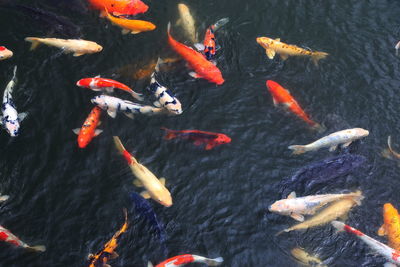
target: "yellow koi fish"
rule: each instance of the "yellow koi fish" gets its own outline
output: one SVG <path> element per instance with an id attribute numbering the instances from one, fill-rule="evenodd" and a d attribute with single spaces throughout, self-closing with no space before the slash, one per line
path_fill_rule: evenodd
<path id="1" fill-rule="evenodd" d="M 318 65 L 318 61 L 328 56 L 328 53 L 323 52 L 313 51 L 307 50 L 294 45 L 287 44 L 280 41 L 280 38 L 274 39 L 276 40 L 266 37 L 258 37 L 256 39 L 257 43 L 261 45 L 266 51 L 266 53 L 269 59 L 274 59 L 275 54 L 279 54 L 282 60 L 286 60 L 290 56 L 301 56 L 305 57 L 309 56 L 317 67 Z"/>
<path id="2" fill-rule="evenodd" d="M 327 267 L 327 265 L 324 265 L 322 261 L 318 258 L 314 256 L 312 256 L 302 248 L 295 248 L 291 250 L 291 255 L 303 265 L 308 266 Z"/>
<path id="3" fill-rule="evenodd" d="M 198 42 L 197 41 L 197 36 L 195 28 L 195 22 L 192 15 L 191 14 L 188 6 L 182 3 L 178 4 L 178 12 L 179 10 L 180 17 L 177 22 L 177 26 L 178 25 L 182 26 L 183 30 L 184 30 L 185 34 L 193 44 Z"/>
<path id="4" fill-rule="evenodd" d="M 122 18 L 119 18 L 115 17 L 108 13 L 107 9 L 106 12 L 106 17 L 114 24 L 122 28 L 122 33 L 125 34 L 129 33 L 133 34 L 137 34 L 141 32 L 151 31 L 157 28 L 156 27 L 153 23 L 147 21 L 139 20 L 134 20 Z"/>

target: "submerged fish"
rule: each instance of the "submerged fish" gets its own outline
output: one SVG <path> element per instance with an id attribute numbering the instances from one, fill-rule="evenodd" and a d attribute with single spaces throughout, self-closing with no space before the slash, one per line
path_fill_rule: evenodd
<path id="1" fill-rule="evenodd" d="M 318 210 L 327 204 L 331 202 L 346 198 L 353 199 L 359 199 L 363 198 L 361 191 L 357 191 L 353 193 L 343 194 L 329 194 L 317 195 L 301 197 L 296 197 L 295 191 L 289 195 L 287 199 L 278 200 L 269 207 L 269 211 L 282 215 L 286 215 L 290 216 L 294 219 L 300 221 L 304 221 L 303 215 L 313 215 Z"/>
<path id="2" fill-rule="evenodd" d="M 77 128 L 73 130 L 74 133 L 78 135 L 78 145 L 80 148 L 84 148 L 90 143 L 93 138 L 97 136 L 103 132 L 103 131 L 104 130 L 96 129 L 100 122 L 101 110 L 98 106 L 97 106 L 92 109 L 84 123 L 81 128 Z"/>
<path id="3" fill-rule="evenodd" d="M 258 44 L 259 44 L 264 48 L 269 59 L 273 59 L 276 53 L 279 54 L 282 60 L 286 60 L 290 56 L 300 56 L 311 57 L 312 61 L 317 67 L 318 61 L 328 56 L 328 53 L 323 52 L 313 51 L 307 50 L 294 45 L 287 44 L 280 41 L 280 38 L 274 39 L 276 40 L 266 37 L 258 37 L 256 40 Z"/>
<path id="4" fill-rule="evenodd" d="M 45 246 L 40 245 L 36 246 L 31 246 L 27 244 L 21 240 L 13 234 L 7 229 L 0 225 L 0 241 L 2 241 L 6 242 L 15 246 L 24 248 L 39 252 L 43 252 L 46 250 Z"/>
<path id="5" fill-rule="evenodd" d="M 153 73 L 157 63 L 157 60 L 150 60 L 149 62 L 143 63 L 138 63 L 128 64 L 124 66 L 117 70 L 117 73 L 124 76 L 127 76 L 135 80 L 139 80 L 147 78 L 149 78 L 152 74 Z M 177 62 L 181 60 L 181 59 L 177 57 L 175 58 L 163 58 L 162 60 L 164 64 L 162 66 L 162 70 L 165 71 L 169 71 L 173 69 L 174 68 L 170 65 L 167 66 L 167 64 Z"/>
<path id="6" fill-rule="evenodd" d="M 314 151 L 325 147 L 329 147 L 329 151 L 333 151 L 337 149 L 338 145 L 342 145 L 343 148 L 347 147 L 354 141 L 365 137 L 369 135 L 369 131 L 361 128 L 355 128 L 351 129 L 348 129 L 332 133 L 325 137 L 321 138 L 314 142 L 307 145 L 292 145 L 287 148 L 293 150 L 293 154 L 301 154 L 310 151 Z"/>
<path id="7" fill-rule="evenodd" d="M 291 251 L 291 255 L 302 264 L 308 266 L 323 267 L 327 267 L 327 265 L 324 265 L 322 261 L 317 257 L 316 256 L 312 256 L 302 248 L 293 248 Z"/>
<path id="8" fill-rule="evenodd" d="M 118 137 L 116 136 L 113 137 L 115 145 L 118 150 L 125 158 L 132 172 L 138 180 L 133 181 L 135 185 L 139 187 L 144 187 L 146 190 L 141 193 L 141 196 L 147 199 L 151 198 L 166 207 L 172 206 L 172 198 L 170 193 L 165 186 L 166 179 L 162 178 L 158 179 L 151 171 L 141 164 L 126 150 Z"/>
<path id="9" fill-rule="evenodd" d="M 380 227 L 378 231 L 378 235 L 383 236 L 387 236 L 388 242 L 388 246 L 396 250 L 400 250 L 400 216 L 396 208 L 390 203 L 385 203 L 383 207 L 383 218 L 384 222 L 382 226 Z"/>
<path id="10" fill-rule="evenodd" d="M 392 147 L 392 141 L 391 136 L 388 136 L 387 145 L 388 143 L 388 149 L 383 150 L 381 155 L 387 158 L 391 159 L 393 158 L 400 159 L 400 153 L 396 152 Z"/>
<path id="11" fill-rule="evenodd" d="M 213 259 L 207 258 L 205 257 L 192 254 L 183 254 L 185 255 L 181 255 L 173 257 L 162 262 L 156 265 L 155 267 L 168 267 L 179 266 L 183 266 L 190 263 L 203 263 L 207 265 L 208 266 L 218 266 L 222 264 L 223 263 L 223 259 L 224 258 L 220 257 Z M 153 263 L 149 262 L 147 267 L 153 267 Z"/>
<path id="12" fill-rule="evenodd" d="M 292 191 L 300 192 L 311 191 L 317 185 L 329 183 L 336 180 L 336 178 L 348 175 L 349 174 L 354 171 L 367 161 L 367 160 L 364 156 L 351 154 L 341 154 L 341 155 L 322 160 L 322 161 L 315 162 L 301 168 L 292 176 L 281 180 L 277 185 L 279 190 L 283 196 L 287 196 Z"/>
<path id="13" fill-rule="evenodd" d="M 11 137 L 15 137 L 19 135 L 20 123 L 27 115 L 27 113 L 18 113 L 12 97 L 12 93 L 17 80 L 16 76 L 17 66 L 15 66 L 13 72 L 13 77 L 9 83 L 8 83 L 4 92 L 2 104 L 1 108 L 2 114 L 0 117 L 0 123 L 9 134 Z"/>
<path id="14" fill-rule="evenodd" d="M 178 9 L 180 17 L 177 22 L 177 25 L 183 26 L 182 27 L 186 36 L 193 44 L 198 42 L 197 41 L 197 36 L 195 28 L 195 22 L 192 15 L 191 14 L 188 6 L 182 3 L 178 4 Z"/>
<path id="15" fill-rule="evenodd" d="M 340 232 L 341 231 L 345 231 L 350 234 L 355 236 L 360 239 L 376 252 L 387 259 L 388 261 L 397 265 L 400 265 L 400 251 L 394 249 L 372 238 L 358 230 L 345 224 L 345 223 L 337 221 L 334 221 L 330 223 Z"/>
<path id="16" fill-rule="evenodd" d="M 276 234 L 278 235 L 284 232 L 288 232 L 296 230 L 303 230 L 315 227 L 324 225 L 332 221 L 342 217 L 346 217 L 348 213 L 353 207 L 357 205 L 361 205 L 362 196 L 358 199 L 352 198 L 343 199 L 336 201 L 326 208 L 317 214 L 301 223 L 297 224 Z"/>
<path id="17" fill-rule="evenodd" d="M 132 34 L 137 34 L 143 32 L 152 31 L 156 29 L 156 27 L 153 23 L 146 21 L 140 20 L 136 20 L 123 18 L 115 17 L 108 13 L 107 9 L 106 11 L 106 15 L 107 19 L 111 21 L 114 24 L 122 28 L 122 33 L 125 34 L 131 33 Z"/>
<path id="18" fill-rule="evenodd" d="M 4 60 L 12 57 L 13 56 L 13 52 L 5 47 L 4 46 L 0 46 L 0 60 Z"/>
<path id="19" fill-rule="evenodd" d="M 73 53 L 73 56 L 77 57 L 86 54 L 91 54 L 101 52 L 103 47 L 94 42 L 85 40 L 71 39 L 46 38 L 45 38 L 28 37 L 24 40 L 32 43 L 31 50 L 33 50 L 38 47 L 41 43 L 49 46 L 53 46 L 62 49 L 66 53 Z"/>

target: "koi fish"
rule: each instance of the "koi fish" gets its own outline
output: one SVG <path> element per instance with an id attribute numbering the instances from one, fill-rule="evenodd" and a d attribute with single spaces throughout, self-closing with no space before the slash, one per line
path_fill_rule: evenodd
<path id="1" fill-rule="evenodd" d="M 4 46 L 0 46 L 0 60 L 4 60 L 12 57 L 13 56 L 13 52 L 5 47 Z"/>
<path id="2" fill-rule="evenodd" d="M 78 135 L 78 145 L 80 148 L 84 148 L 90 143 L 93 138 L 97 136 L 103 132 L 103 131 L 104 130 L 96 129 L 99 124 L 99 122 L 101 114 L 101 108 L 97 106 L 95 106 L 91 111 L 81 128 L 77 128 L 73 130 L 74 133 Z"/>
<path id="3" fill-rule="evenodd" d="M 88 267 L 108 267 L 109 265 L 107 264 L 108 260 L 117 258 L 119 256 L 115 251 L 118 245 L 118 243 L 122 235 L 122 234 L 126 232 L 128 228 L 128 222 L 127 213 L 126 209 L 122 210 L 124 211 L 125 221 L 121 228 L 115 233 L 109 241 L 105 244 L 103 249 L 94 255 L 89 253 L 88 258 L 89 262 Z"/>
<path id="4" fill-rule="evenodd" d="M 159 71 L 159 66 L 162 62 L 163 61 L 159 58 L 156 65 L 155 70 L 151 76 L 151 80 L 148 89 L 156 98 L 156 101 L 152 104 L 158 108 L 162 107 L 166 108 L 169 112 L 175 115 L 178 115 L 182 113 L 182 109 L 180 101 L 176 98 L 174 94 L 167 88 L 163 86 L 156 80 L 156 76 Z"/>
<path id="5" fill-rule="evenodd" d="M 396 152 L 392 147 L 392 141 L 391 136 L 388 136 L 388 140 L 387 141 L 388 145 L 388 149 L 384 149 L 382 152 L 382 156 L 383 156 L 390 159 L 395 158 L 400 159 L 400 153 Z"/>
<path id="6" fill-rule="evenodd" d="M 194 72 L 188 73 L 194 78 L 202 78 L 207 80 L 218 85 L 225 83 L 220 70 L 213 64 L 206 59 L 202 54 L 187 46 L 183 44 L 176 41 L 170 34 L 170 22 L 168 25 L 168 41 L 172 49 L 182 57 L 188 64 L 190 68 L 194 70 Z"/>
<path id="7" fill-rule="evenodd" d="M 46 38 L 28 37 L 24 40 L 32 43 L 30 50 L 36 49 L 40 44 L 44 44 L 49 46 L 53 46 L 62 49 L 66 53 L 73 53 L 73 56 L 77 57 L 86 54 L 90 54 L 97 53 L 102 51 L 103 47 L 94 42 L 85 40 L 73 39 Z"/>
<path id="8" fill-rule="evenodd" d="M 45 246 L 40 245 L 36 246 L 31 246 L 27 244 L 21 240 L 13 234 L 7 229 L 0 225 L 0 240 L 11 244 L 17 247 L 20 247 L 32 250 L 38 252 L 43 252 L 46 250 Z"/>
<path id="9" fill-rule="evenodd" d="M 154 30 L 157 27 L 152 23 L 147 21 L 139 20 L 134 20 L 123 18 L 119 18 L 115 17 L 108 13 L 107 9 L 106 12 L 106 16 L 113 24 L 118 26 L 122 28 L 122 34 L 126 34 L 130 33 L 133 34 L 137 34 L 141 32 L 145 32 Z"/>
<path id="10" fill-rule="evenodd" d="M 139 80 L 147 78 L 149 78 L 152 74 L 153 73 L 157 63 L 157 60 L 149 60 L 151 61 L 144 63 L 146 64 L 138 63 L 128 64 L 115 71 L 119 74 L 123 76 L 127 76 L 132 78 L 135 80 Z M 163 58 L 162 61 L 166 64 L 178 62 L 181 59 L 177 57 L 173 58 Z M 162 69 L 164 71 L 169 71 L 173 68 L 169 64 L 168 68 L 164 65 Z"/>
<path id="11" fill-rule="evenodd" d="M 346 198 L 348 199 L 343 199 L 336 201 L 326 208 L 319 213 L 315 215 L 309 219 L 301 223 L 295 225 L 282 231 L 277 233 L 276 235 L 279 235 L 284 232 L 289 232 L 295 230 L 301 230 L 324 225 L 338 218 L 347 216 L 348 212 L 356 205 L 361 205 L 361 198 L 358 199 L 354 198 Z"/>
<path id="12" fill-rule="evenodd" d="M 104 95 L 100 95 L 91 99 L 91 102 L 96 105 L 97 105 L 104 110 L 107 111 L 108 115 L 115 119 L 118 111 L 123 112 L 128 118 L 133 119 L 135 114 L 153 115 L 158 114 L 166 113 L 166 110 L 163 108 L 155 108 L 155 107 L 138 104 L 133 102 L 110 96 Z"/>
<path id="13" fill-rule="evenodd" d="M 382 256 L 384 257 L 392 263 L 398 265 L 400 265 L 400 252 L 372 238 L 358 230 L 345 224 L 345 223 L 337 221 L 332 221 L 331 224 L 339 231 L 337 232 L 345 231 L 350 234 L 354 235 L 365 243 L 372 249 Z"/>
<path id="14" fill-rule="evenodd" d="M 273 100 L 275 106 L 279 104 L 283 104 L 284 105 L 293 113 L 303 120 L 313 128 L 316 129 L 320 130 L 323 128 L 319 124 L 311 120 L 309 117 L 299 105 L 295 99 L 292 96 L 288 90 L 287 90 L 277 83 L 271 80 L 267 80 L 266 84 L 272 96 Z"/>
<path id="15" fill-rule="evenodd" d="M 0 202 L 3 202 L 8 200 L 9 199 L 9 195 L 1 195 L 0 193 Z"/>
<path id="16" fill-rule="evenodd" d="M 76 84 L 77 86 L 90 89 L 94 91 L 100 91 L 113 92 L 114 87 L 129 93 L 136 99 L 142 102 L 143 98 L 140 93 L 139 94 L 133 91 L 131 88 L 124 84 L 114 80 L 110 79 L 102 78 L 98 76 L 94 78 L 86 78 L 79 80 Z"/>
<path id="17" fill-rule="evenodd" d="M 297 260 L 301 263 L 307 266 L 326 267 L 328 266 L 323 264 L 323 263 L 318 257 L 312 256 L 302 248 L 293 248 L 291 251 L 291 255 Z"/>
<path id="18" fill-rule="evenodd" d="M 116 16 L 124 15 L 125 16 L 134 16 L 143 13 L 147 11 L 149 7 L 144 3 L 140 0 L 89 0 L 89 2 L 93 8 L 97 9 L 101 11 L 101 17 L 106 15 L 104 8 L 105 8 L 112 14 Z"/>
<path id="19" fill-rule="evenodd" d="M 166 131 L 166 135 L 165 135 L 164 139 L 169 140 L 173 139 L 178 138 L 186 139 L 194 141 L 194 145 L 198 146 L 204 144 L 206 145 L 204 150 L 210 150 L 219 145 L 226 144 L 231 142 L 231 138 L 224 134 L 197 130 L 180 130 L 182 131 L 171 130 L 161 126 L 161 129 Z"/>
<path id="20" fill-rule="evenodd" d="M 347 194 L 330 194 L 316 195 L 296 198 L 296 192 L 292 192 L 287 199 L 278 200 L 269 207 L 269 211 L 277 213 L 281 215 L 286 215 L 290 216 L 294 219 L 300 221 L 304 221 L 304 215 L 313 215 L 318 210 L 327 204 L 334 201 L 347 198 L 351 199 L 355 199 L 361 201 L 363 198 L 361 191 L 356 192 Z"/>
<path id="21" fill-rule="evenodd" d="M 197 50 L 202 52 L 206 59 L 210 61 L 214 64 L 216 64 L 215 59 L 216 52 L 218 49 L 216 42 L 215 33 L 217 30 L 229 22 L 229 18 L 222 18 L 212 25 L 206 30 L 205 38 L 204 39 L 203 44 L 199 43 L 194 44 Z"/>
<path id="22" fill-rule="evenodd" d="M 396 250 L 400 250 L 400 216 L 396 208 L 390 203 L 385 203 L 383 207 L 383 217 L 384 221 L 383 225 L 379 228 L 378 233 L 379 236 L 387 236 L 388 240 L 389 241 L 388 246 Z"/>
<path id="23" fill-rule="evenodd" d="M 0 116 L 1 121 L 0 123 L 5 129 L 11 137 L 15 137 L 19 135 L 20 123 L 27 115 L 27 113 L 22 113 L 18 114 L 17 110 L 12 97 L 12 93 L 17 80 L 16 76 L 17 66 L 15 66 L 13 72 L 13 76 L 12 80 L 8 83 L 4 92 L 1 110 L 2 112 L 2 116 Z"/>
<path id="24" fill-rule="evenodd" d="M 185 255 L 181 255 L 173 257 L 162 262 L 156 265 L 155 267 L 165 267 L 180 266 L 184 266 L 185 264 L 192 263 L 203 263 L 207 265 L 208 266 L 218 266 L 222 264 L 223 263 L 223 259 L 224 258 L 220 257 L 213 259 L 208 258 L 192 254 L 183 254 Z M 148 262 L 148 267 L 153 267 L 153 264 L 150 262 Z"/>
<path id="25" fill-rule="evenodd" d="M 195 28 L 195 22 L 192 15 L 191 14 L 188 6 L 182 3 L 178 4 L 178 10 L 180 17 L 177 22 L 176 24 L 182 26 L 182 27 L 187 38 L 193 43 L 197 43 L 197 36 Z"/>
<path id="26" fill-rule="evenodd" d="M 258 37 L 256 39 L 257 43 L 261 45 L 266 51 L 266 53 L 269 59 L 273 59 L 276 53 L 279 54 L 282 60 L 286 60 L 290 56 L 309 56 L 312 60 L 315 65 L 318 66 L 318 61 L 328 56 L 329 54 L 324 52 L 312 51 L 301 48 L 297 46 L 284 43 L 280 41 L 280 38 L 274 39 L 276 40 L 266 37 Z"/>
<path id="27" fill-rule="evenodd" d="M 310 151 L 315 151 L 321 148 L 325 147 L 329 147 L 329 151 L 333 151 L 337 149 L 338 145 L 341 145 L 343 149 L 347 147 L 354 141 L 363 138 L 369 135 L 369 131 L 361 128 L 355 128 L 351 129 L 348 129 L 332 133 L 322 138 L 321 138 L 314 142 L 306 145 L 292 145 L 287 148 L 293 150 L 293 154 L 301 154 Z"/>
<path id="28" fill-rule="evenodd" d="M 139 187 L 143 187 L 147 189 L 140 194 L 143 198 L 147 199 L 151 198 L 162 205 L 168 207 L 172 206 L 172 198 L 170 193 L 165 186 L 166 179 L 162 178 L 158 179 L 151 171 L 141 164 L 125 149 L 120 140 L 118 136 L 113 137 L 115 145 L 118 150 L 125 158 L 132 172 L 138 180 L 133 181 L 135 185 Z"/>

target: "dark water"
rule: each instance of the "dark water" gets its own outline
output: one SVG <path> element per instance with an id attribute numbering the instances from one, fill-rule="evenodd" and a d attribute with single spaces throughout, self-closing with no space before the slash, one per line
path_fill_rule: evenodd
<path id="1" fill-rule="evenodd" d="M 0 135 L 0 192 L 11 195 L 10 200 L 1 205 L 1 224 L 30 244 L 45 244 L 48 250 L 42 254 L 35 254 L 0 243 L 0 266 L 83 266 L 88 253 L 98 251 L 123 223 L 122 207 L 129 209 L 131 225 L 118 248 L 119 258 L 110 262 L 112 266 L 146 266 L 148 260 L 158 263 L 166 257 L 189 253 L 213 257 L 221 256 L 225 258 L 224 266 L 297 266 L 289 254 L 291 247 L 300 246 L 320 255 L 330 266 L 380 266 L 386 261 L 372 253 L 359 241 L 345 234 L 335 235 L 330 226 L 315 228 L 306 232 L 295 232 L 275 237 L 275 233 L 295 223 L 293 219 L 267 214 L 267 207 L 281 195 L 272 186 L 283 178 L 294 174 L 300 167 L 333 155 L 325 150 L 296 157 L 291 156 L 287 146 L 293 144 L 304 144 L 323 136 L 309 130 L 303 121 L 274 107 L 265 85 L 266 79 L 273 79 L 287 88 L 313 119 L 324 124 L 328 128 L 324 134 L 350 127 L 361 127 L 370 130 L 370 136 L 353 147 L 352 152 L 365 156 L 368 161 L 363 169 L 327 185 L 321 184 L 311 193 L 326 193 L 362 189 L 366 197 L 361 206 L 353 209 L 347 223 L 382 241 L 375 233 L 382 223 L 382 205 L 388 201 L 399 207 L 399 169 L 396 163 L 380 156 L 388 135 L 394 135 L 394 142 L 400 142 L 398 108 L 400 104 L 398 59 L 395 55 L 394 46 L 399 36 L 399 21 L 400 3 L 396 1 L 324 1 L 282 0 L 260 1 L 215 0 L 187 1 L 202 33 L 209 24 L 227 16 L 232 20 L 217 36 L 222 47 L 218 64 L 226 80 L 225 84 L 218 87 L 203 80 L 195 81 L 187 75 L 184 66 L 166 74 L 165 81 L 183 103 L 184 113 L 176 117 L 138 117 L 133 121 L 120 114 L 115 121 L 103 114 L 102 133 L 84 151 L 77 148 L 76 137 L 70 130 L 81 126 L 92 106 L 89 100 L 95 93 L 75 87 L 77 79 L 98 74 L 124 82 L 141 91 L 146 84 L 118 74 L 118 69 L 132 63 L 143 64 L 160 56 L 174 56 L 166 42 L 166 25 L 177 18 L 177 1 L 147 1 L 151 10 L 144 16 L 158 25 L 157 31 L 135 35 L 121 35 L 120 29 L 101 19 L 81 1 L 32 0 L 18 2 L 64 16 L 80 29 L 82 36 L 69 36 L 53 29 L 52 25 L 11 9 L 0 9 L 0 43 L 15 51 L 12 59 L 0 62 L 1 89 L 5 87 L 11 76 L 13 66 L 18 65 L 18 84 L 14 96 L 19 112 L 26 111 L 31 115 L 22 124 L 22 133 L 13 140 L 3 130 Z M 128 193 L 141 190 L 132 185 L 132 174 L 112 143 L 112 135 L 118 135 L 133 154 L 159 177 L 167 177 L 167 186 L 173 195 L 174 205 L 168 209 L 151 202 L 160 220 L 165 224 L 167 255 L 162 254 L 157 236 L 135 212 Z M 308 59 L 292 58 L 284 62 L 279 59 L 267 60 L 263 49 L 254 41 L 257 36 L 279 37 L 285 42 L 327 52 L 331 55 L 316 68 Z M 101 53 L 77 58 L 59 53 L 57 49 L 46 47 L 30 52 L 28 43 L 23 40 L 26 36 L 79 37 L 100 43 L 105 48 Z M 221 132 L 232 137 L 232 143 L 207 152 L 185 141 L 163 141 L 160 126 L 176 129 L 196 129 Z M 118 96 L 129 99 L 128 95 L 122 93 Z M 173 35 L 180 39 L 177 28 Z"/>

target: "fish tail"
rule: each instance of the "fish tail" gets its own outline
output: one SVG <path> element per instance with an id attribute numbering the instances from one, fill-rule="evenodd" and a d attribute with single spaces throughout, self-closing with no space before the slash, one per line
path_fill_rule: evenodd
<path id="1" fill-rule="evenodd" d="M 164 127 L 159 128 L 167 132 L 166 133 L 166 134 L 164 138 L 166 140 L 170 140 L 176 138 L 177 135 L 176 134 L 173 130 L 168 129 Z"/>
<path id="2" fill-rule="evenodd" d="M 307 149 L 305 145 L 292 145 L 287 148 L 294 151 L 293 152 L 292 154 L 295 155 L 303 154 L 303 153 L 307 152 Z"/>
<path id="3" fill-rule="evenodd" d="M 333 227 L 338 231 L 336 232 L 340 232 L 344 231 L 345 225 L 343 222 L 336 221 L 332 221 L 331 223 Z"/>
<path id="4" fill-rule="evenodd" d="M 214 259 L 205 259 L 204 262 L 206 264 L 209 266 L 218 266 L 222 264 L 223 263 L 223 259 L 222 257 L 218 257 Z"/>
<path id="5" fill-rule="evenodd" d="M 229 22 L 229 18 L 223 18 L 219 20 L 212 25 L 213 26 L 213 30 L 216 31 L 223 26 Z"/>
<path id="6" fill-rule="evenodd" d="M 361 202 L 364 198 L 363 194 L 362 196 L 362 191 L 360 190 L 358 190 L 352 194 L 352 196 L 355 202 L 359 205 L 361 205 Z"/>
<path id="7" fill-rule="evenodd" d="M 167 32 L 169 36 L 170 34 L 171 26 L 171 22 L 168 22 L 167 28 Z"/>
<path id="8" fill-rule="evenodd" d="M 30 48 L 31 51 L 35 49 L 40 45 L 40 41 L 39 40 L 41 39 L 34 37 L 27 37 L 26 36 L 25 41 L 31 42 L 32 44 Z"/>
<path id="9" fill-rule="evenodd" d="M 321 133 L 325 131 L 326 129 L 326 127 L 317 123 L 314 122 L 312 126 L 311 125 L 311 129 L 317 131 L 319 133 Z"/>
<path id="10" fill-rule="evenodd" d="M 398 50 L 400 49 L 400 41 L 396 44 L 395 49 Z"/>
<path id="11" fill-rule="evenodd" d="M 113 136 L 114 143 L 118 151 L 122 154 L 125 152 L 123 151 L 126 151 L 125 147 L 123 145 L 119 137 L 117 136 Z"/>
<path id="12" fill-rule="evenodd" d="M 142 94 L 137 93 L 131 89 L 129 92 L 132 96 L 134 98 L 140 101 L 144 101 L 144 98 Z"/>
<path id="13" fill-rule="evenodd" d="M 388 136 L 388 142 L 387 140 L 389 152 L 390 151 L 395 157 L 400 158 L 400 154 L 392 149 L 392 140 L 391 136 Z"/>
<path id="14" fill-rule="evenodd" d="M 32 250 L 36 252 L 42 252 L 46 251 L 46 247 L 42 245 L 38 245 L 36 246 L 28 246 L 25 248 Z"/>
<path id="15" fill-rule="evenodd" d="M 324 52 L 313 52 L 311 56 L 312 58 L 313 63 L 318 67 L 318 64 L 319 60 L 326 58 L 329 54 Z"/>

